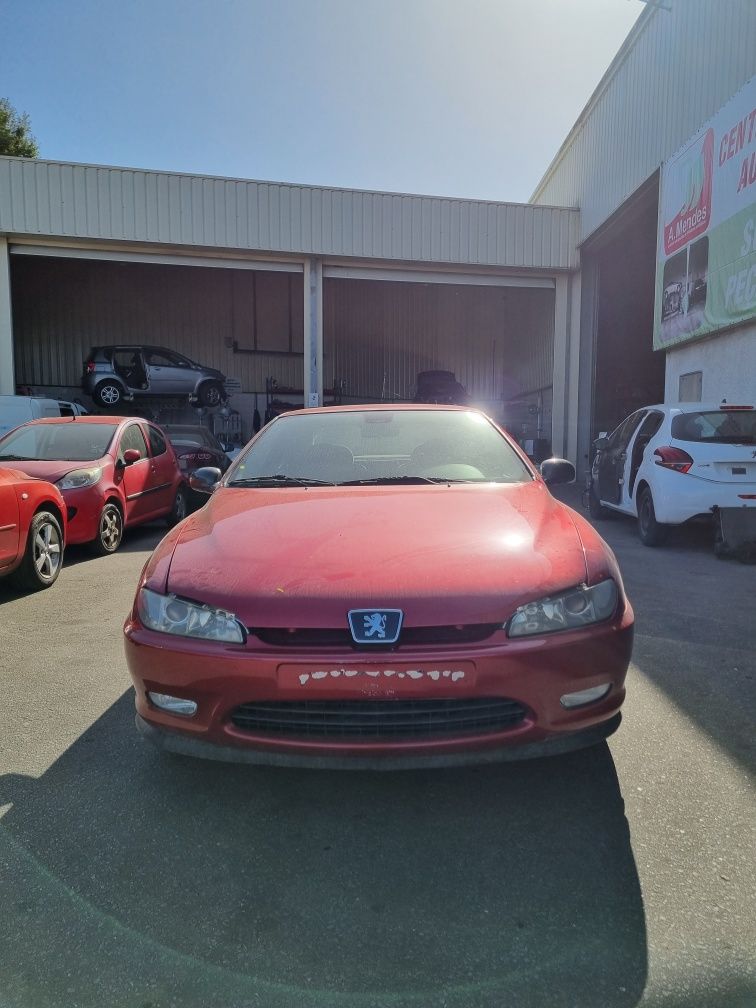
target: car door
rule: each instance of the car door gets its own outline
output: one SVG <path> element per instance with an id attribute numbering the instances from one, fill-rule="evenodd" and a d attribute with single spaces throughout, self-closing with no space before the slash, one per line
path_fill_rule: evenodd
<path id="1" fill-rule="evenodd" d="M 145 437 L 139 424 L 135 422 L 127 426 L 121 434 L 116 458 L 118 468 L 122 475 L 122 487 L 125 497 L 125 525 L 147 519 L 151 509 L 150 490 L 152 483 L 151 460 Z M 124 461 L 124 453 L 131 448 L 140 452 L 139 460 L 128 465 Z"/>
<path id="2" fill-rule="evenodd" d="M 0 570 L 14 563 L 17 558 L 20 544 L 19 509 L 14 482 L 0 472 Z"/>
<path id="3" fill-rule="evenodd" d="M 188 368 L 180 362 L 180 359 L 165 351 L 151 350 L 145 350 L 145 359 L 151 392 L 165 395 L 188 394 L 191 390 L 192 376 Z"/>
<path id="4" fill-rule="evenodd" d="M 131 347 L 117 347 L 112 350 L 111 363 L 114 371 L 132 392 L 143 392 L 147 390 L 148 384 L 143 355 L 139 348 Z"/>
<path id="5" fill-rule="evenodd" d="M 664 413 L 658 410 L 650 410 L 645 417 L 628 447 L 629 463 L 629 471 L 627 483 L 627 495 L 628 501 L 632 500 L 638 472 L 643 461 L 647 446 L 659 430 L 664 419 Z"/>
<path id="6" fill-rule="evenodd" d="M 150 503 L 152 516 L 159 516 L 167 514 L 171 510 L 176 489 L 178 469 L 174 454 L 162 432 L 152 424 L 147 423 L 146 428 L 150 449 L 150 460 L 151 468 Z"/>
<path id="7" fill-rule="evenodd" d="M 627 451 L 630 440 L 646 414 L 647 410 L 640 410 L 632 414 L 616 428 L 608 438 L 608 443 L 601 451 L 598 467 L 599 498 L 602 502 L 619 505 L 622 499 L 622 489 L 626 482 L 626 471 L 628 467 Z"/>

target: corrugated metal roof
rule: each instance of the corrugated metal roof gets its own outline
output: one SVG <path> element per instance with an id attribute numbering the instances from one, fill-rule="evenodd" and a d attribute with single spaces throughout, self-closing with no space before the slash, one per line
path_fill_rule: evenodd
<path id="1" fill-rule="evenodd" d="M 554 202 L 581 207 L 581 241 L 594 232 L 655 170 L 756 73 L 756 2 L 749 0 L 672 0 L 669 10 L 649 7 L 639 18 L 533 194 L 532 200 L 536 205 Z"/>
<path id="2" fill-rule="evenodd" d="M 18 236 L 31 235 L 243 250 L 258 252 L 439 263 L 550 271 L 577 267 L 578 212 L 574 209 L 317 187 L 80 164 L 0 157 L 0 232 Z"/>

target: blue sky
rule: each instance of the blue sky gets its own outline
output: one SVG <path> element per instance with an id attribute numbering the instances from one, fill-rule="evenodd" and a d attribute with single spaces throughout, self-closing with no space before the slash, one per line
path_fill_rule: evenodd
<path id="1" fill-rule="evenodd" d="M 339 186 L 517 201 L 526 201 L 643 7 L 640 0 L 283 0 L 0 0 L 0 94 L 29 115 L 44 158 Z"/>

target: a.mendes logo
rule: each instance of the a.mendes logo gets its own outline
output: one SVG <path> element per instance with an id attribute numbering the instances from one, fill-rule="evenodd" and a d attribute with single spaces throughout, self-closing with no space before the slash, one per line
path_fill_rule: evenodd
<path id="1" fill-rule="evenodd" d="M 706 231 L 711 219 L 711 208 L 713 165 L 714 131 L 710 127 L 699 141 L 683 155 L 673 169 L 668 183 L 673 188 L 669 200 L 665 200 L 666 205 L 675 208 L 671 219 L 664 222 L 664 242 L 665 254 L 669 256 Z"/>

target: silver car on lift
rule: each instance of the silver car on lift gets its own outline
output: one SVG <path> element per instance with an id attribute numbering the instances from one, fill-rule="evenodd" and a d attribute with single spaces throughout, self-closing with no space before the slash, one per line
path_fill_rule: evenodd
<path id="1" fill-rule="evenodd" d="M 226 400 L 225 377 L 220 371 L 199 364 L 172 349 L 145 345 L 116 345 L 91 348 L 83 365 L 82 388 L 101 407 L 113 410 L 124 402 L 143 397 L 186 397 L 202 406 L 209 407 L 217 406 Z"/>

